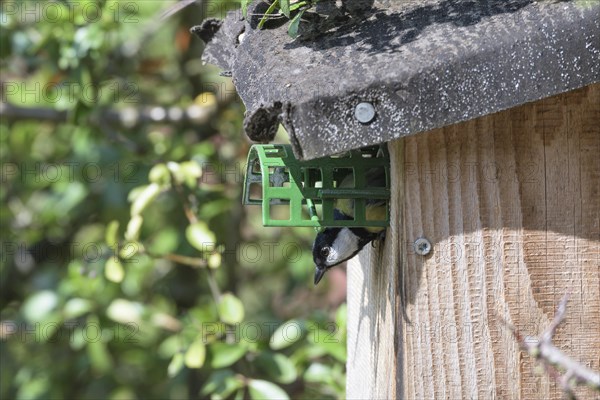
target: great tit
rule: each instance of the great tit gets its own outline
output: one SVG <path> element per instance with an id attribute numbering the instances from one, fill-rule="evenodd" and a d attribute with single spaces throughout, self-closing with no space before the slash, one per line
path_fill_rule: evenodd
<path id="1" fill-rule="evenodd" d="M 317 235 L 313 245 L 313 259 L 316 265 L 314 279 L 314 285 L 318 284 L 327 270 L 355 256 L 364 246 L 385 234 L 385 228 L 381 227 L 356 228 L 351 227 L 336 227 L 325 229 Z M 386 201 L 377 199 L 366 201 L 366 216 L 368 220 L 385 220 L 387 212 Z M 354 201 L 350 199 L 337 199 L 334 204 L 334 220 L 351 220 L 354 213 Z M 385 187 L 385 173 L 383 169 L 374 169 L 367 172 L 367 182 L 370 187 Z M 352 174 L 343 180 L 339 187 L 347 187 L 353 184 Z"/>

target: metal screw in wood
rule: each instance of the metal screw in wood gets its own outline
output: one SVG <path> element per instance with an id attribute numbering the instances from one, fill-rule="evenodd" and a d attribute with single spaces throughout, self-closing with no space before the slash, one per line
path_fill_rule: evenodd
<path id="1" fill-rule="evenodd" d="M 424 256 L 428 255 L 431 251 L 432 247 L 430 242 L 425 238 L 418 238 L 414 243 L 415 252 L 419 255 Z"/>

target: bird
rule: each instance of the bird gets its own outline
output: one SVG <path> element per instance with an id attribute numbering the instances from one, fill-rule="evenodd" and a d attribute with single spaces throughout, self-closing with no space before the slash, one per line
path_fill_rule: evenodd
<path id="1" fill-rule="evenodd" d="M 329 269 L 353 257 L 365 246 L 373 241 L 384 237 L 386 229 L 385 227 L 329 227 L 318 233 L 315 239 L 312 250 L 315 266 L 314 285 L 318 284 Z M 386 200 L 378 199 L 368 199 L 366 203 L 366 220 L 385 220 L 387 216 L 387 209 Z M 354 213 L 354 201 L 350 199 L 335 199 L 333 212 L 335 220 L 352 220 Z M 385 170 L 381 168 L 374 168 L 366 172 L 366 180 L 371 187 L 386 187 Z M 343 179 L 339 187 L 350 187 L 353 183 L 353 175 L 351 174 Z"/>

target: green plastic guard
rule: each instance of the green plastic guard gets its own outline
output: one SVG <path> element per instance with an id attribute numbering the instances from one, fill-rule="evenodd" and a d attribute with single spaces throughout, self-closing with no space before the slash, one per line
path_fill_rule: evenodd
<path id="1" fill-rule="evenodd" d="M 290 145 L 270 144 L 266 145 L 252 145 L 248 157 L 243 197 L 243 205 L 262 205 L 263 226 L 289 226 L 322 228 L 327 227 L 389 227 L 390 174 L 389 169 L 389 156 L 386 145 L 372 146 L 329 157 L 306 161 L 296 160 Z M 336 199 L 351 199 L 354 203 L 354 215 L 352 220 L 335 220 L 333 210 Z M 366 200 L 385 200 L 387 212 L 385 220 L 371 220 L 366 218 Z M 366 176 L 367 172 L 376 168 L 385 172 L 385 187 L 369 187 Z M 339 187 L 343 179 L 347 183 L 353 180 L 348 178 L 352 173 L 355 187 Z"/>

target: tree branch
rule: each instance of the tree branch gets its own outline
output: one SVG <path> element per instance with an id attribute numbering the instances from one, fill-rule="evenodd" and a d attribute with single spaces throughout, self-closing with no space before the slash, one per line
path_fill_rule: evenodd
<path id="1" fill-rule="evenodd" d="M 181 264 L 189 266 L 195 268 L 205 268 L 207 265 L 207 261 L 201 258 L 185 256 L 173 253 L 169 253 L 162 256 L 157 256 L 157 258 L 162 258 Z"/>
<path id="2" fill-rule="evenodd" d="M 507 324 L 519 342 L 522 349 L 526 351 L 543 365 L 547 372 L 556 378 L 563 389 L 571 398 L 575 398 L 572 385 L 586 385 L 595 390 L 600 392 L 600 374 L 596 373 L 579 362 L 568 356 L 559 349 L 553 345 L 552 340 L 557 328 L 564 319 L 566 312 L 566 307 L 569 295 L 565 295 L 559 305 L 553 320 L 539 338 L 531 337 L 527 337 L 523 338 L 515 328 L 507 323 Z"/>
<path id="3" fill-rule="evenodd" d="M 172 125 L 200 125 L 208 123 L 210 119 L 216 115 L 223 104 L 203 106 L 195 105 L 185 108 L 173 107 L 167 108 L 155 106 L 130 107 L 118 110 L 112 109 L 104 110 L 89 117 L 90 122 L 98 126 L 100 121 L 116 126 L 126 128 L 134 128 L 149 123 L 162 123 Z M 10 122 L 25 120 L 47 121 L 57 123 L 65 123 L 68 119 L 68 112 L 60 111 L 49 108 L 37 107 L 22 107 L 0 101 L 0 116 Z"/>

